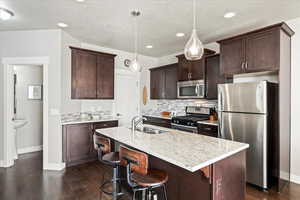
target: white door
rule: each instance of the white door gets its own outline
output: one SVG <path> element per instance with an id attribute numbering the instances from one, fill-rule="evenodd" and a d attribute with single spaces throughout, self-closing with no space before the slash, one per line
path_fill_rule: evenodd
<path id="1" fill-rule="evenodd" d="M 116 113 L 119 119 L 119 126 L 129 126 L 131 122 L 131 119 L 139 113 L 139 86 L 138 79 L 137 75 L 133 74 L 129 72 L 123 72 L 121 71 L 116 73 L 116 87 L 115 96 L 116 100 L 115 103 Z"/>

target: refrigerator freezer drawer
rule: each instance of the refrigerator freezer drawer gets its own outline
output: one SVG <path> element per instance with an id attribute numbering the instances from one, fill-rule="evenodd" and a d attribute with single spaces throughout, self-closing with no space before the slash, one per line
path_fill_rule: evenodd
<path id="1" fill-rule="evenodd" d="M 267 113 L 267 87 L 268 83 L 265 81 L 260 82 L 246 83 L 222 84 L 218 85 L 218 100 L 219 106 L 218 104 L 219 111 L 237 112 L 250 113 Z"/>
<path id="2" fill-rule="evenodd" d="M 247 143 L 251 146 L 247 150 L 246 156 L 247 168 L 247 182 L 257 185 L 263 188 L 267 188 L 267 115 L 261 114 L 230 113 L 226 112 L 219 113 L 220 117 L 220 128 L 219 133 L 222 138 L 240 142 Z"/>

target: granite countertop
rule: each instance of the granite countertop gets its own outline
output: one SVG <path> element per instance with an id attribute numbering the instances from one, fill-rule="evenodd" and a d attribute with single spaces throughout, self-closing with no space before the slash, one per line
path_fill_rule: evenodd
<path id="1" fill-rule="evenodd" d="M 205 124 L 209 125 L 218 126 L 219 124 L 218 120 L 205 120 L 203 121 L 198 121 L 197 123 L 201 124 Z"/>
<path id="2" fill-rule="evenodd" d="M 248 148 L 250 146 L 247 144 L 211 137 L 170 129 L 149 125 L 146 126 L 168 131 L 160 134 L 149 134 L 137 131 L 134 133 L 128 127 L 119 127 L 95 130 L 98 134 L 106 136 L 123 144 L 127 145 L 151 155 L 189 171 L 194 172 L 202 168 L 210 165 L 218 161 L 242 151 Z"/>
<path id="3" fill-rule="evenodd" d="M 70 119 L 65 119 L 61 120 L 61 124 L 64 125 L 76 124 L 85 123 L 94 123 L 98 122 L 113 121 L 118 120 L 117 118 L 113 117 L 104 117 L 106 118 L 94 119 L 86 119 L 82 118 Z"/>
<path id="4" fill-rule="evenodd" d="M 149 114 L 144 114 L 141 116 L 150 117 L 158 118 L 171 120 L 173 118 L 171 116 L 167 117 L 161 115 Z"/>

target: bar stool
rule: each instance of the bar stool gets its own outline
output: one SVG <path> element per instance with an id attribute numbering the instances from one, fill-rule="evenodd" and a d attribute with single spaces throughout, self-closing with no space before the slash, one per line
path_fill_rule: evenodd
<path id="1" fill-rule="evenodd" d="M 94 137 L 94 147 L 96 151 L 97 149 L 98 155 L 98 160 L 102 163 L 110 166 L 113 167 L 113 177 L 111 180 L 107 181 L 103 181 L 100 187 L 101 192 L 102 192 L 108 195 L 112 195 L 113 200 L 118 200 L 116 199 L 124 193 L 120 193 L 120 182 L 121 180 L 119 174 L 120 163 L 119 154 L 118 152 L 111 152 L 111 143 L 110 139 L 103 137 L 94 134 L 93 139 Z M 105 188 L 110 184 L 112 184 L 112 192 L 105 191 Z M 104 180 L 104 172 L 103 174 L 103 180 Z M 100 200 L 102 197 L 102 193 L 101 194 Z"/>
<path id="2" fill-rule="evenodd" d="M 133 195 L 132 199 L 135 200 L 136 192 L 145 191 L 148 199 L 152 199 L 153 189 L 161 187 L 163 190 L 164 199 L 167 200 L 167 196 L 165 184 L 168 180 L 168 174 L 164 171 L 156 169 L 148 169 L 148 158 L 147 154 L 137 151 L 131 149 L 123 146 L 120 146 L 120 153 L 121 165 L 126 166 L 127 174 L 127 181 L 133 191 Z"/>

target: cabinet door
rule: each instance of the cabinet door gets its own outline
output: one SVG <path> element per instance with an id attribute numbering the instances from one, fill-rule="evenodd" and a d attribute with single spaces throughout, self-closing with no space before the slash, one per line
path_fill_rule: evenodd
<path id="1" fill-rule="evenodd" d="M 198 134 L 214 137 L 218 137 L 218 126 L 203 124 L 198 124 Z"/>
<path id="2" fill-rule="evenodd" d="M 205 69 L 205 60 L 204 58 L 196 61 L 191 62 L 191 67 L 190 80 L 202 80 L 204 79 Z"/>
<path id="3" fill-rule="evenodd" d="M 67 162 L 70 163 L 77 163 L 85 161 L 90 159 L 93 154 L 93 132 L 92 125 L 90 124 L 77 124 L 75 125 L 67 125 L 66 130 L 67 134 L 66 138 L 67 142 Z"/>
<path id="4" fill-rule="evenodd" d="M 83 51 L 72 50 L 72 99 L 95 99 L 96 97 L 96 91 L 97 73 L 96 75 L 97 67 L 97 56 Z"/>
<path id="5" fill-rule="evenodd" d="M 179 59 L 178 63 L 178 81 L 188 81 L 190 78 L 191 66 L 191 62 L 190 62 L 183 57 L 185 56 L 181 56 L 177 58 Z"/>
<path id="6" fill-rule="evenodd" d="M 231 75 L 236 74 L 243 73 L 243 68 L 242 66 L 245 61 L 245 42 L 244 38 L 236 38 L 234 39 L 221 42 L 220 47 L 221 73 L 227 75 Z"/>
<path id="7" fill-rule="evenodd" d="M 276 28 L 275 30 L 271 30 L 249 35 L 246 40 L 246 61 L 247 63 L 245 67 L 247 72 L 253 72 L 270 71 L 279 70 L 279 51 L 280 53 L 279 46 L 279 32 Z"/>
<path id="8" fill-rule="evenodd" d="M 165 94 L 164 98 L 167 99 L 176 99 L 177 97 L 177 76 L 178 70 L 177 72 L 178 66 L 177 64 L 174 64 L 167 67 L 166 66 L 164 70 L 165 74 Z"/>
<path id="9" fill-rule="evenodd" d="M 163 70 L 159 69 L 152 69 L 150 73 L 150 79 L 151 85 L 150 98 L 153 99 L 163 99 L 165 94 L 164 95 L 165 89 L 165 73 Z"/>
<path id="10" fill-rule="evenodd" d="M 206 99 L 217 99 L 217 96 L 218 84 L 222 84 L 227 82 L 224 76 L 220 72 L 220 56 L 218 55 L 214 55 L 216 56 L 211 56 L 206 58 L 205 66 L 206 68 Z"/>
<path id="11" fill-rule="evenodd" d="M 100 99 L 114 99 L 114 57 L 98 56 L 97 61 L 97 98 Z"/>

